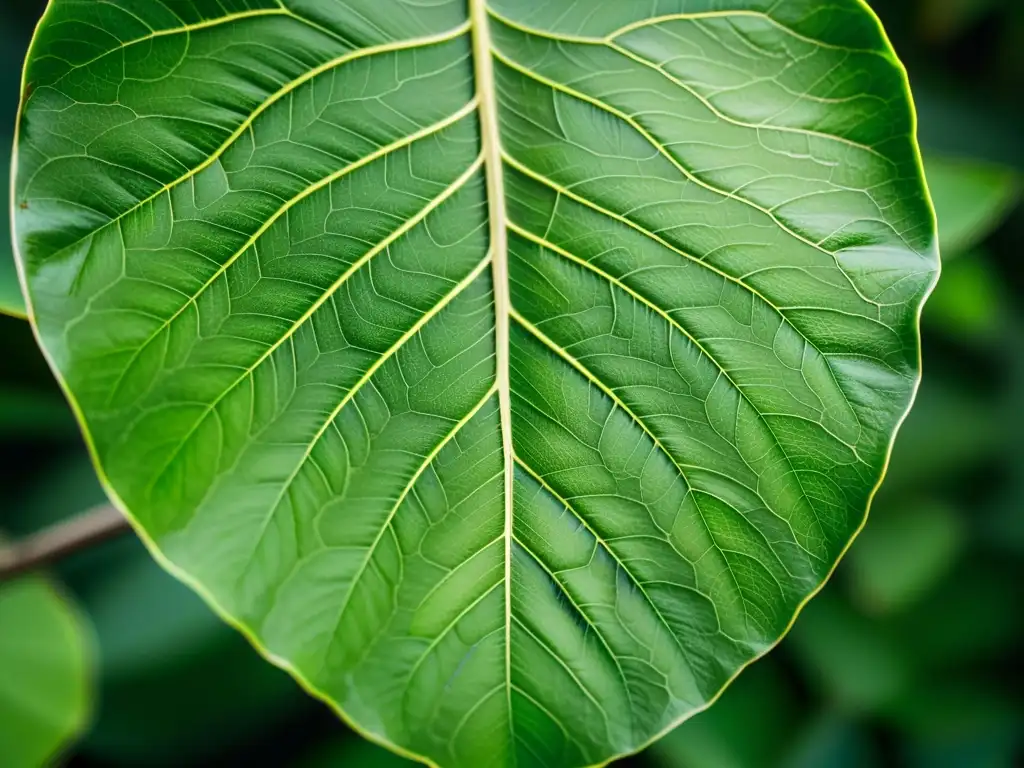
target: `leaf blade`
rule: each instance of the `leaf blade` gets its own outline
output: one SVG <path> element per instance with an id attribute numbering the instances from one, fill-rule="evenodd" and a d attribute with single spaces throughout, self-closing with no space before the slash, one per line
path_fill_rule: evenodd
<path id="1" fill-rule="evenodd" d="M 734 674 L 776 642 L 858 529 L 918 380 L 917 314 L 937 270 L 932 216 L 922 181 L 905 78 L 874 18 L 857 2 L 838 3 L 825 14 L 802 0 L 779 9 L 754 1 L 648 17 L 635 7 L 443 2 L 415 10 L 389 1 L 354 10 L 306 2 L 196 4 L 177 19 L 159 3 L 129 20 L 118 1 L 90 10 L 66 0 L 52 4 L 26 70 L 35 85 L 22 113 L 18 179 L 31 207 L 15 216 L 39 330 L 55 368 L 82 414 L 99 466 L 153 548 L 263 650 L 376 739 L 443 765 L 591 765 L 634 750 L 713 700 Z M 100 41 L 59 61 L 41 54 L 79 24 Z M 54 105 L 65 103 L 89 138 L 87 155 L 68 142 Z M 124 80 L 115 92 L 93 76 L 124 64 L 147 86 Z M 72 169 L 94 187 L 67 187 Z"/>

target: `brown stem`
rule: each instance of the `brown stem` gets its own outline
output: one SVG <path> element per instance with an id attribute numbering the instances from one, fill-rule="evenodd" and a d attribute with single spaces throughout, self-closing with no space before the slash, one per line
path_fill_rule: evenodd
<path id="1" fill-rule="evenodd" d="M 0 582 L 48 565 L 68 555 L 102 542 L 129 530 L 129 523 L 117 509 L 109 505 L 103 505 L 32 535 L 23 540 L 0 545 Z"/>

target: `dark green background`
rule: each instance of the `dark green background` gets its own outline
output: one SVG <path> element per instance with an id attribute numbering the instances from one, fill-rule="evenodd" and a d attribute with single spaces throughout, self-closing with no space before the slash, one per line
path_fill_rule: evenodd
<path id="1" fill-rule="evenodd" d="M 887 482 L 877 498 L 868 527 L 828 587 L 807 609 L 778 651 L 746 672 L 709 713 L 696 717 L 630 765 L 669 768 L 796 768 L 884 766 L 991 768 L 1024 764 L 1024 431 L 1024 273 L 1024 209 L 1017 205 L 973 247 L 947 258 L 942 281 L 924 316 L 925 377 L 918 403 L 899 439 Z M 100 690 L 92 730 L 68 760 L 74 766 L 343 766 L 385 768 L 404 762 L 357 740 L 326 708 L 305 697 L 287 676 L 266 664 L 196 598 L 152 563 L 139 544 L 126 538 L 69 559 L 57 569 L 97 626 L 100 650 Z M 930 156 L 973 158 L 1024 172 L 1024 4 L 1019 0 L 877 0 L 873 2 L 909 71 L 919 111 L 921 142 Z M 20 536 L 104 500 L 73 422 L 24 322 L 0 316 L 0 506 L 6 532 Z M 14 123 L 22 57 L 43 4 L 37 0 L 1 0 L 0 5 L 0 139 L 6 144 Z"/>

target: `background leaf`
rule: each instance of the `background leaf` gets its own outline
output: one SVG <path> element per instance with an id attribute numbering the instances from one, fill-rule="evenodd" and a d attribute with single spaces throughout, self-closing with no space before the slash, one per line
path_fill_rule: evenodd
<path id="1" fill-rule="evenodd" d="M 851 551 L 848 569 L 854 594 L 869 613 L 886 613 L 901 610 L 937 585 L 953 566 L 964 545 L 964 532 L 959 516 L 945 504 L 933 502 L 920 502 L 907 504 L 873 520 L 858 539 Z"/>
<path id="2" fill-rule="evenodd" d="M 875 631 L 872 621 L 856 613 L 837 599 L 833 593 L 822 594 L 804 611 L 790 636 L 800 663 L 805 666 L 809 677 L 838 707 L 851 713 L 874 711 L 889 704 L 906 690 L 912 679 L 913 668 L 906 649 L 893 642 L 891 638 Z"/>
<path id="3" fill-rule="evenodd" d="M 73 555 L 58 565 L 61 577 L 74 591 L 81 607 L 92 618 L 98 664 L 97 693 L 102 704 L 80 749 L 84 754 L 124 767 L 196 764 L 205 759 L 216 760 L 263 728 L 270 734 L 296 716 L 308 720 L 314 706 L 286 674 L 266 664 L 239 635 L 221 622 L 196 595 L 160 568 L 134 537 L 125 537 Z M 80 512 L 80 508 L 101 504 L 106 500 L 87 454 L 53 458 L 46 470 L 45 480 L 18 499 L 4 521 L 22 536 Z"/>
<path id="4" fill-rule="evenodd" d="M 952 258 L 979 242 L 994 229 L 1019 198 L 1020 180 L 1018 174 L 1009 168 L 992 164 L 981 163 L 975 160 L 956 159 L 928 154 L 926 158 L 925 169 L 938 220 L 940 243 L 944 257 Z"/>
<path id="5" fill-rule="evenodd" d="M 967 342 L 997 342 L 1001 339 L 1004 326 L 1009 316 L 1008 301 L 1004 287 L 991 267 L 991 261 L 984 252 L 973 252 L 944 266 L 943 277 L 930 299 L 924 315 L 925 323 L 955 339 L 961 339 Z"/>
<path id="6" fill-rule="evenodd" d="M 917 400 L 894 450 L 886 480 L 881 493 L 890 498 L 902 491 L 929 483 L 936 483 L 965 477 L 996 454 L 1004 443 L 1008 425 L 1001 420 L 1000 414 L 956 381 L 943 381 L 936 378 L 923 381 Z"/>
<path id="7" fill-rule="evenodd" d="M 86 728 L 91 708 L 91 659 L 89 638 L 83 617 L 42 577 L 26 577 L 0 585 L 0 754 L 4 768 L 36 768 L 48 763 Z"/>

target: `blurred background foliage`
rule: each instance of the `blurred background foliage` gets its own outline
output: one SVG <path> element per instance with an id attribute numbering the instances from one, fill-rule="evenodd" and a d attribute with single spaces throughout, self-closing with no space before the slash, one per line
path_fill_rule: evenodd
<path id="1" fill-rule="evenodd" d="M 648 768 L 795 768 L 887 766 L 914 768 L 1001 768 L 1024 764 L 1024 470 L 1024 302 L 1024 274 L 1018 266 L 1024 240 L 1024 211 L 1018 201 L 1024 154 L 1024 7 L 1022 0 L 872 0 L 910 73 L 920 118 L 920 136 L 940 221 L 945 272 L 923 319 L 925 375 L 919 399 L 898 440 L 888 478 L 874 504 L 870 522 L 825 590 L 808 606 L 778 650 L 746 671 L 708 712 L 696 717 L 626 765 Z M 211 614 L 196 596 L 161 571 L 136 540 L 124 538 L 69 558 L 54 571 L 58 581 L 24 580 L 0 587 L 0 766 L 33 768 L 42 759 L 25 740 L 46 751 L 82 732 L 61 758 L 74 767 L 168 766 L 207 768 L 237 765 L 396 768 L 409 763 L 359 739 Z M 76 428 L 24 321 L 0 316 L 0 447 L 0 523 L 6 536 L 21 536 L 104 501 Z M 0 0 L 0 144 L 7 148 L 17 106 L 21 61 L 43 4 L 40 0 Z M 0 223 L 0 305 L 17 304 L 7 233 Z M 9 638 L 26 633 L 33 622 L 55 628 L 54 643 L 18 649 Z M 31 665 L 39 669 L 36 696 L 12 695 Z M 26 592 L 37 593 L 40 615 L 24 614 Z M 23 754 L 9 745 L 16 706 L 23 719 L 14 726 Z M 62 676 L 70 681 L 64 691 L 46 688 Z"/>

